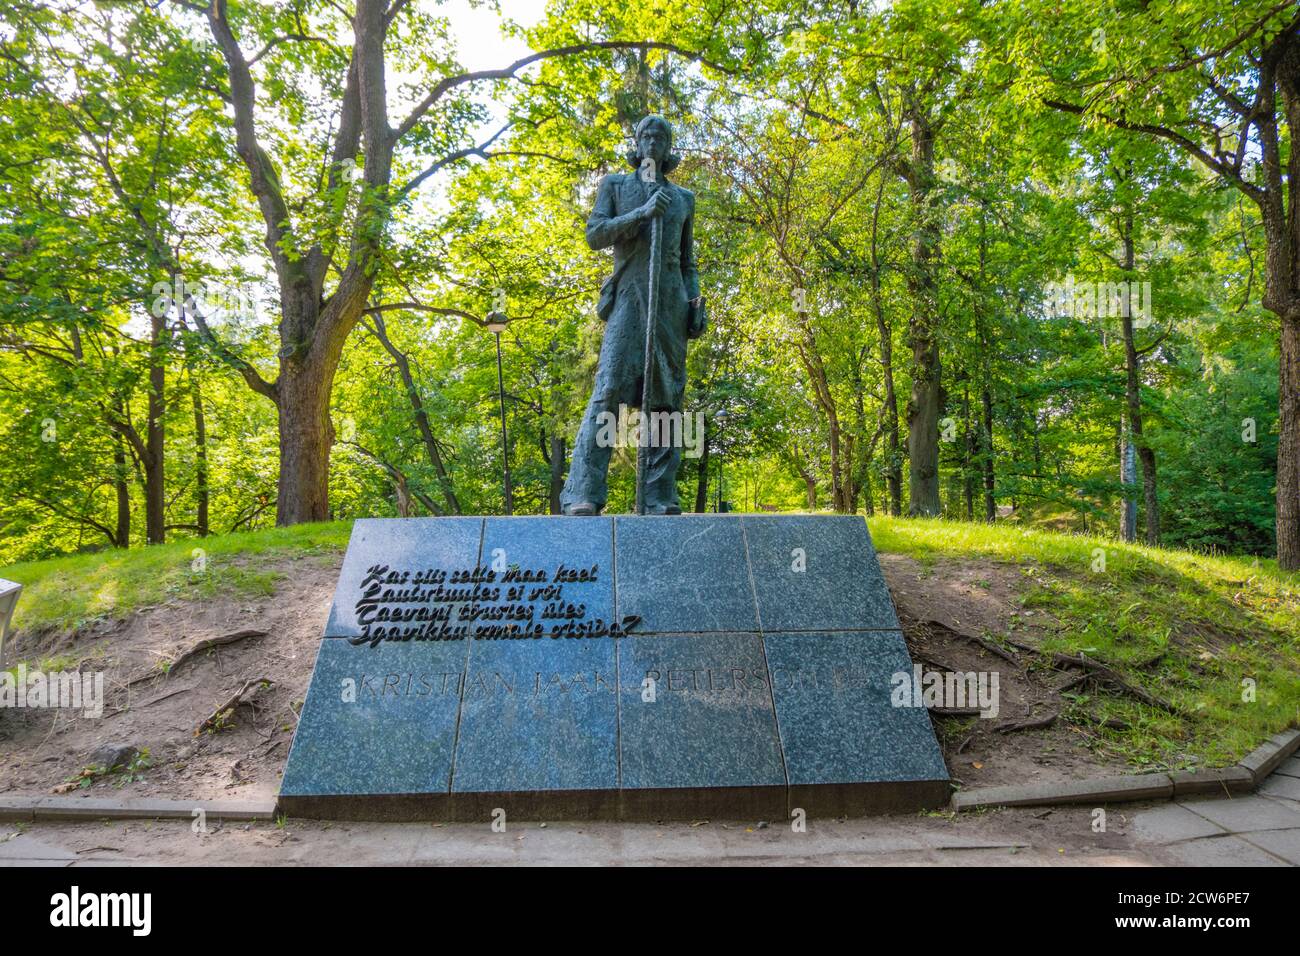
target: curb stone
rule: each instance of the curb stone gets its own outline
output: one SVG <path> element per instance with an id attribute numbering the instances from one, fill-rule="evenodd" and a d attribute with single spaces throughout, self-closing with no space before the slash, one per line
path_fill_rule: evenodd
<path id="1" fill-rule="evenodd" d="M 106 819 L 193 819 L 195 810 L 202 810 L 207 818 L 238 821 L 269 821 L 274 819 L 274 800 L 247 802 L 196 800 L 192 801 L 145 798 L 105 799 L 86 799 L 71 797 L 0 796 L 0 820 L 37 821 L 82 821 Z"/>
<path id="2" fill-rule="evenodd" d="M 1100 803 L 1179 798 L 1184 796 L 1244 793 L 1253 790 L 1286 759 L 1300 747 L 1300 730 L 1291 729 L 1276 734 L 1234 766 L 1214 770 L 1188 771 L 1096 778 L 1055 784 L 1019 785 L 980 788 L 954 793 L 950 805 L 954 811 L 1005 806 L 1029 806 L 1095 802 Z"/>
<path id="3" fill-rule="evenodd" d="M 1300 747 L 1300 730 L 1292 729 L 1275 735 L 1241 761 L 1239 765 L 1251 773 L 1257 786 L 1270 774 L 1288 757 Z"/>
<path id="4" fill-rule="evenodd" d="M 1133 800 L 1166 799 L 1173 796 L 1175 785 L 1168 774 L 1148 774 L 1087 779 L 1054 784 L 1014 785 L 974 789 L 955 793 L 950 804 L 957 810 L 1004 806 L 1031 806 L 1049 804 L 1128 801 Z"/>

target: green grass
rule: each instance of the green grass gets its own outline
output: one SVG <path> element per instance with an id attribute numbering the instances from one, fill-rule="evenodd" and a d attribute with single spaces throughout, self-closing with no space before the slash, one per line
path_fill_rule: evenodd
<path id="1" fill-rule="evenodd" d="M 1142 767 L 1218 766 L 1230 763 L 1300 717 L 1300 575 L 1279 571 L 1275 561 L 1207 555 L 1118 543 L 1113 540 L 1024 529 L 1013 525 L 987 525 L 880 517 L 869 522 L 877 549 L 907 555 L 931 567 L 939 559 L 967 560 L 977 557 L 1020 566 L 1024 608 L 1049 614 L 1061 625 L 1044 640 L 1045 651 L 1083 652 L 1121 672 L 1128 681 L 1173 704 L 1180 713 L 1172 714 L 1108 692 L 1069 695 L 1066 716 L 1083 727 L 1109 717 L 1130 724 L 1130 730 L 1098 731 L 1095 744 Z M 1255 701 L 1243 700 L 1246 679 L 1254 681 Z"/>
<path id="2" fill-rule="evenodd" d="M 140 609 L 173 600 L 201 600 L 226 595 L 268 596 L 274 592 L 280 573 L 264 566 L 260 559 L 293 555 L 338 553 L 345 548 L 351 527 L 350 521 L 304 525 L 198 539 L 191 538 L 139 549 L 106 551 L 17 564 L 0 568 L 0 576 L 25 585 L 13 622 L 14 629 L 33 630 L 75 628 L 97 619 L 124 616 Z"/>

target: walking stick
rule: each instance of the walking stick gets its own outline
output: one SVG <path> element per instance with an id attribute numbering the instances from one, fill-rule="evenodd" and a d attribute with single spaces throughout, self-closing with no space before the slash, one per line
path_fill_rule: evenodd
<path id="1" fill-rule="evenodd" d="M 645 344 L 641 409 L 641 427 L 638 442 L 635 511 L 637 515 L 646 514 L 645 487 L 649 461 L 649 404 L 652 393 L 653 355 L 657 317 L 661 235 L 663 214 L 652 217 Z M 659 187 L 656 183 L 656 189 L 651 194 L 652 199 Z"/>

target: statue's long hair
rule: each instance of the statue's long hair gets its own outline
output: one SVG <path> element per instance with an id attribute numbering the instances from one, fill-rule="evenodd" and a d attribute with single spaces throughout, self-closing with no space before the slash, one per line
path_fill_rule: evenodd
<path id="1" fill-rule="evenodd" d="M 633 149 L 626 154 L 627 163 L 634 168 L 639 169 L 643 158 L 639 150 L 639 138 L 649 123 L 659 123 L 667 133 L 669 149 L 668 154 L 662 164 L 662 172 L 666 174 L 671 172 L 680 164 L 681 156 L 671 151 L 673 136 L 672 127 L 662 116 L 651 114 L 641 119 L 636 125 L 633 131 Z"/>

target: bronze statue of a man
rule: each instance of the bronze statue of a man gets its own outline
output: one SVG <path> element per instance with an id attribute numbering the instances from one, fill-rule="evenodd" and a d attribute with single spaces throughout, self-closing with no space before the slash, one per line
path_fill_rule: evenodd
<path id="1" fill-rule="evenodd" d="M 569 515 L 598 515 L 607 501 L 607 471 L 612 448 L 605 423 L 618 419 L 620 408 L 642 408 L 648 319 L 654 322 L 648 412 L 681 412 L 685 390 L 687 340 L 704 332 L 705 319 L 693 249 L 694 194 L 665 179 L 680 160 L 672 151 L 672 128 L 660 115 L 643 117 L 634 130 L 635 149 L 627 158 L 638 173 L 607 175 L 601 182 L 586 228 L 586 239 L 592 250 L 614 247 L 614 271 L 602 286 L 597 312 L 606 325 L 591 399 L 574 444 L 570 471 L 561 497 L 562 511 Z M 677 443 L 651 442 L 645 466 L 644 503 L 645 514 L 681 514 L 675 483 L 682 449 Z M 659 219 L 659 262 L 651 269 L 652 224 Z M 653 270 L 659 277 L 654 316 L 650 316 L 650 277 Z"/>

